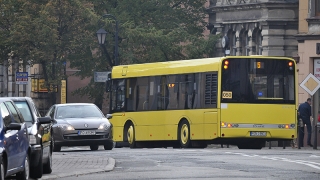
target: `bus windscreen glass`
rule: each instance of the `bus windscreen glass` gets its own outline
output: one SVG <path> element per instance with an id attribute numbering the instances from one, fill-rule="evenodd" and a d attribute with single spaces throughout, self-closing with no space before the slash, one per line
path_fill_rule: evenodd
<path id="1" fill-rule="evenodd" d="M 222 67 L 222 80 L 221 103 L 261 103 L 284 104 L 295 104 L 295 69 L 294 64 L 291 60 L 273 59 L 265 59 L 255 58 L 239 59 L 236 58 L 232 59 L 224 60 Z"/>

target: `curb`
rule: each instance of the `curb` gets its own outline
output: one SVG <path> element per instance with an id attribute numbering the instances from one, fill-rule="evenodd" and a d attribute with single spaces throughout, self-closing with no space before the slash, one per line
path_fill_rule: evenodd
<path id="1" fill-rule="evenodd" d="M 65 177 L 76 176 L 89 174 L 103 172 L 108 172 L 113 170 L 115 166 L 115 159 L 111 158 L 108 158 L 108 164 L 103 168 L 95 169 L 83 170 L 79 171 L 75 171 L 68 173 L 60 173 L 52 175 L 45 175 L 41 178 L 38 180 L 48 180 L 61 178 Z"/>

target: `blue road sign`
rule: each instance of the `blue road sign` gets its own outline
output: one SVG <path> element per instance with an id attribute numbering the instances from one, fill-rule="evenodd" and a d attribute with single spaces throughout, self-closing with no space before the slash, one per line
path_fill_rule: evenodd
<path id="1" fill-rule="evenodd" d="M 16 72 L 16 84 L 22 85 L 24 84 L 28 84 L 28 72 Z"/>

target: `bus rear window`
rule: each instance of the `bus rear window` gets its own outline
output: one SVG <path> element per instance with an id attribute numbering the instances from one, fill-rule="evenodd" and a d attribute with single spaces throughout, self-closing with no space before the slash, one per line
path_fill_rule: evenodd
<path id="1" fill-rule="evenodd" d="M 222 89 L 221 93 L 222 102 L 227 103 L 268 103 L 283 104 L 281 103 L 291 104 L 295 103 L 294 81 L 295 68 L 292 62 L 288 60 L 276 59 L 268 59 L 241 58 L 237 59 L 228 59 L 228 68 L 225 68 L 225 63 L 223 63 L 222 72 Z"/>

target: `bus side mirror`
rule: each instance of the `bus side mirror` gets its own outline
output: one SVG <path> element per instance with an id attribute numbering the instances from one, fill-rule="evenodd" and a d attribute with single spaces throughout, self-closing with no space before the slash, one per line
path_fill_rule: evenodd
<path id="1" fill-rule="evenodd" d="M 112 83 L 111 78 L 111 73 L 108 73 L 108 76 L 106 82 L 106 92 L 110 92 L 111 90 Z"/>

